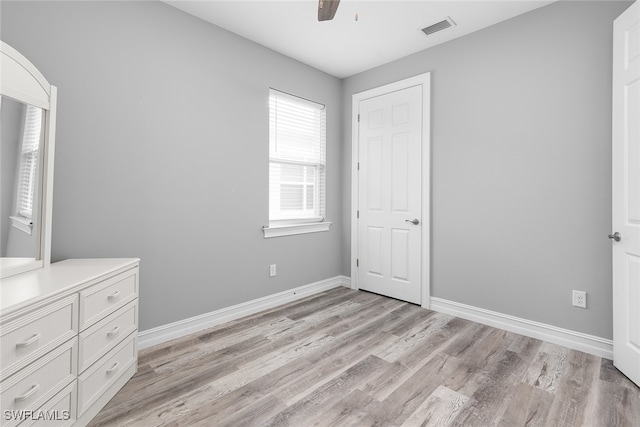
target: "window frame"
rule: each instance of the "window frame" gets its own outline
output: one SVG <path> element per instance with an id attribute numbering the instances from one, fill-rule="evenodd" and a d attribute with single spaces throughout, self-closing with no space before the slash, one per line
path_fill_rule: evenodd
<path id="1" fill-rule="evenodd" d="M 264 237 L 267 238 L 324 231 L 328 231 L 331 223 L 325 220 L 326 204 L 326 109 L 325 105 L 278 90 L 269 88 L 269 146 L 268 205 L 268 226 L 263 227 Z M 314 124 L 303 130 L 313 133 L 313 139 L 318 138 L 318 155 L 317 159 L 295 158 L 282 158 L 277 155 L 278 136 L 277 131 L 279 125 L 277 121 L 278 108 L 276 103 L 280 100 L 289 101 L 288 109 L 297 104 L 301 106 L 311 106 L 316 110 L 314 114 Z M 282 184 L 302 187 L 302 209 L 298 211 L 299 215 L 284 215 L 282 209 L 274 210 L 272 205 L 276 200 L 280 200 Z M 288 182 L 284 179 L 273 181 L 276 174 L 273 169 L 275 164 L 297 166 L 303 168 L 300 180 Z M 308 188 L 313 184 L 314 210 L 312 215 L 305 214 Z M 308 168 L 314 168 L 315 172 L 312 182 L 307 179 Z M 316 122 L 316 115 L 318 111 L 322 111 L 319 125 Z M 275 196 L 272 192 L 278 186 L 280 190 Z M 320 129 L 312 129 L 317 126 L 322 126 Z"/>

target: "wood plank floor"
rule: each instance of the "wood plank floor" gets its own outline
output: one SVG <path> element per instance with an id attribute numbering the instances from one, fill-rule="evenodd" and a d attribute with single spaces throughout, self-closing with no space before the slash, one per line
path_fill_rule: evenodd
<path id="1" fill-rule="evenodd" d="M 640 389 L 615 369 L 611 361 L 556 345 L 424 309 L 414 305 L 368 293 L 339 288 L 141 351 L 138 372 L 93 421 L 92 426 L 381 426 L 640 426 Z"/>

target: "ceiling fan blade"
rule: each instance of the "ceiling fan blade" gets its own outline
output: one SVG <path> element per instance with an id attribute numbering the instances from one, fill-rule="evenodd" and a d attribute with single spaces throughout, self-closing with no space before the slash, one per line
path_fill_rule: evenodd
<path id="1" fill-rule="evenodd" d="M 318 21 L 323 21 L 332 20 L 336 13 L 340 0 L 319 0 L 318 11 Z"/>

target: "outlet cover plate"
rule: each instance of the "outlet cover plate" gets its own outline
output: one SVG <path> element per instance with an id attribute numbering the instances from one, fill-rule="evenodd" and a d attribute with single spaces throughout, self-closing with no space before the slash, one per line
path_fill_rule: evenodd
<path id="1" fill-rule="evenodd" d="M 584 291 L 573 290 L 572 299 L 573 303 L 573 307 L 574 306 L 582 308 L 586 308 L 586 292 Z"/>

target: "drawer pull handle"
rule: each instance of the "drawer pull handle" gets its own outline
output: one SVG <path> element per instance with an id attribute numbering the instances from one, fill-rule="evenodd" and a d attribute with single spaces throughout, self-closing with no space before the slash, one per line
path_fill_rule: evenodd
<path id="1" fill-rule="evenodd" d="M 39 340 L 41 338 L 41 334 L 36 332 L 33 336 L 25 341 L 17 343 L 15 348 L 22 348 L 27 347 Z"/>
<path id="2" fill-rule="evenodd" d="M 119 297 L 120 293 L 119 289 L 118 291 L 116 291 L 112 294 L 107 297 L 110 301 L 115 299 Z"/>
<path id="3" fill-rule="evenodd" d="M 110 374 L 116 371 L 119 365 L 119 362 L 115 362 L 112 367 L 106 370 L 106 373 L 109 374 Z"/>
<path id="4" fill-rule="evenodd" d="M 22 395 L 15 397 L 14 400 L 16 402 L 20 402 L 25 400 L 35 393 L 39 390 L 40 386 L 39 384 L 35 384 L 26 392 Z"/>
<path id="5" fill-rule="evenodd" d="M 119 332 L 119 326 L 116 326 L 114 329 L 108 332 L 107 331 L 107 336 L 109 336 L 109 337 L 117 335 Z"/>

